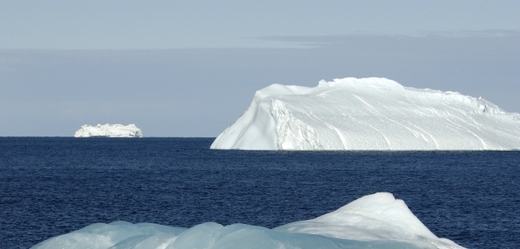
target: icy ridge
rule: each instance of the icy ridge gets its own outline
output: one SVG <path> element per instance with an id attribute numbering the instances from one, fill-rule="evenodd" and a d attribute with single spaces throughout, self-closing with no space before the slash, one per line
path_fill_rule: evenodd
<path id="1" fill-rule="evenodd" d="M 75 132 L 74 137 L 119 137 L 140 138 L 143 136 L 142 131 L 138 128 L 137 128 L 135 124 L 124 125 L 120 124 L 107 124 L 103 125 L 99 124 L 95 126 L 90 126 L 92 125 L 84 124 L 79 130 Z"/>
<path id="2" fill-rule="evenodd" d="M 293 86 L 271 85 L 257 92 L 248 110 L 232 125 L 219 135 L 211 146 L 212 149 L 283 150 L 516 150 L 520 149 L 520 114 L 506 112 L 487 100 L 463 95 L 457 92 L 445 92 L 434 90 L 405 87 L 394 81 L 383 78 L 343 78 L 328 82 L 323 80 L 314 88 Z"/>
<path id="3" fill-rule="evenodd" d="M 443 249 L 459 249 L 463 248 L 451 240 L 437 237 L 413 214 L 402 200 L 395 199 L 391 193 L 382 192 L 362 197 L 334 211 L 313 219 L 291 223 L 273 229 L 243 224 L 233 224 L 225 226 L 212 222 L 203 223 L 190 228 L 172 227 L 148 223 L 135 224 L 119 221 L 107 224 L 97 223 L 73 232 L 52 238 L 35 245 L 32 249 L 71 248 L 81 249 L 92 248 L 104 248 L 135 249 L 139 248 L 156 249 L 185 249 L 200 248 L 223 249 L 245 248 L 266 249 L 293 248 L 309 249 L 322 248 L 334 249 L 355 248 L 420 248 Z"/>

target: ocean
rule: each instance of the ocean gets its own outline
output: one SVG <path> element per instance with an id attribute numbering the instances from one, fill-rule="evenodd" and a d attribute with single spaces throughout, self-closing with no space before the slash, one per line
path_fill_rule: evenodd
<path id="1" fill-rule="evenodd" d="M 28 248 L 46 239 L 73 231 L 98 222 L 127 221 L 133 223 L 147 222 L 178 227 L 189 227 L 210 221 L 225 225 L 240 223 L 271 228 L 296 221 L 310 219 L 335 210 L 360 197 L 378 192 L 389 192 L 406 203 L 412 212 L 437 236 L 447 238 L 466 248 L 519 248 L 520 241 L 520 151 L 430 152 L 351 152 L 338 151 L 320 152 L 210 150 L 209 146 L 215 138 L 146 138 L 136 139 L 45 137 L 1 137 L 0 142 L 0 248 Z"/>

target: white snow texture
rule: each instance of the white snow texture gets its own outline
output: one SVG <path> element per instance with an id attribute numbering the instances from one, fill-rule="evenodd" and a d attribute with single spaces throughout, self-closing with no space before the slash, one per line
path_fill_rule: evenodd
<path id="1" fill-rule="evenodd" d="M 138 138 L 142 138 L 142 131 L 133 124 L 126 125 L 116 124 L 109 124 L 93 126 L 87 124 L 82 126 L 79 130 L 75 132 L 74 137 L 119 137 Z"/>
<path id="2" fill-rule="evenodd" d="M 257 91 L 249 108 L 238 120 L 218 136 L 211 146 L 212 149 L 275 150 L 516 150 L 520 149 L 520 114 L 505 112 L 495 105 L 483 99 L 466 96 L 456 92 L 445 92 L 434 90 L 405 87 L 394 81 L 383 78 L 344 78 L 327 82 L 322 80 L 315 88 L 274 84 Z"/>
<path id="3" fill-rule="evenodd" d="M 272 229 L 242 224 L 234 224 L 226 226 L 211 222 L 201 224 L 188 229 L 148 223 L 134 224 L 120 221 L 107 224 L 101 223 L 93 224 L 82 229 L 49 239 L 34 246 L 33 249 L 53 249 L 57 248 L 80 249 L 105 249 L 109 248 L 126 249 L 191 249 L 195 248 L 204 249 L 287 249 L 292 248 L 309 249 L 324 248 L 331 249 L 354 248 L 436 248 L 449 249 L 463 248 L 450 240 L 437 237 L 417 219 L 402 200 L 395 199 L 392 194 L 383 192 L 362 197 L 344 206 L 337 210 L 314 219 L 292 223 Z"/>

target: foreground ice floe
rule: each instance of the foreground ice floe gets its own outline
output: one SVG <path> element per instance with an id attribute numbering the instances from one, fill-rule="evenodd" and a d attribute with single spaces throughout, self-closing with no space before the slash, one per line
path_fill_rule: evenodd
<path id="1" fill-rule="evenodd" d="M 98 223 L 70 233 L 49 239 L 31 248 L 34 249 L 53 249 L 57 248 L 82 249 L 104 249 L 108 248 L 117 249 L 220 249 L 294 249 L 299 248 L 304 249 L 381 248 L 464 248 L 449 240 L 437 237 L 414 216 L 403 201 L 396 199 L 389 193 L 378 193 L 365 196 L 346 205 L 337 210 L 314 219 L 292 223 L 272 229 L 242 224 L 234 224 L 226 226 L 210 222 L 201 224 L 188 229 L 148 223 L 133 224 L 121 221 L 108 224 Z"/>
<path id="2" fill-rule="evenodd" d="M 103 125 L 99 124 L 96 126 L 86 125 L 88 124 L 82 126 L 79 130 L 75 132 L 74 137 L 142 137 L 142 131 L 133 124 L 126 125 L 116 124 L 107 124 Z"/>
<path id="3" fill-rule="evenodd" d="M 343 78 L 329 82 L 321 81 L 317 87 L 286 86 L 275 84 L 257 91 L 250 106 L 244 114 L 216 138 L 210 148 L 215 149 L 278 150 L 515 150 L 520 149 L 520 114 L 505 112 L 495 105 L 483 99 L 462 95 L 456 92 L 443 92 L 434 90 L 405 87 L 394 81 L 383 78 Z"/>

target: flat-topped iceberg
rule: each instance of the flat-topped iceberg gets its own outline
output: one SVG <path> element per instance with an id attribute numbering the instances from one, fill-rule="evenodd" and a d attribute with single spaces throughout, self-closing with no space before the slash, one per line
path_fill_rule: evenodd
<path id="1" fill-rule="evenodd" d="M 445 92 L 434 90 L 405 87 L 394 81 L 383 78 L 346 78 L 334 80 L 330 82 L 322 81 L 315 88 L 274 84 L 257 91 L 249 108 L 238 120 L 219 135 L 210 147 L 214 149 L 279 150 L 516 150 L 520 149 L 520 114 L 505 112 L 495 105 L 483 99 L 466 96 L 456 92 Z"/>
<path id="2" fill-rule="evenodd" d="M 79 130 L 75 132 L 74 137 L 121 137 L 138 138 L 142 137 L 142 131 L 133 124 L 126 125 L 118 124 L 107 124 L 103 125 L 99 124 L 95 126 L 87 125 L 87 124 L 82 126 Z"/>
<path id="3" fill-rule="evenodd" d="M 348 204 L 337 210 L 314 219 L 292 223 L 272 229 L 244 224 L 234 224 L 225 226 L 212 222 L 204 223 L 190 228 L 172 227 L 148 223 L 134 224 L 120 221 L 107 224 L 101 223 L 93 224 L 82 229 L 49 239 L 31 248 L 34 249 L 61 248 L 112 248 L 125 249 L 129 248 L 164 249 L 191 249 L 195 248 L 228 249 L 241 249 L 245 248 L 260 249 L 295 248 L 307 249 L 324 248 L 331 249 L 354 248 L 431 248 L 454 249 L 463 248 L 450 240 L 437 237 L 411 212 L 403 201 L 395 199 L 392 194 L 383 192 L 362 197 Z"/>

